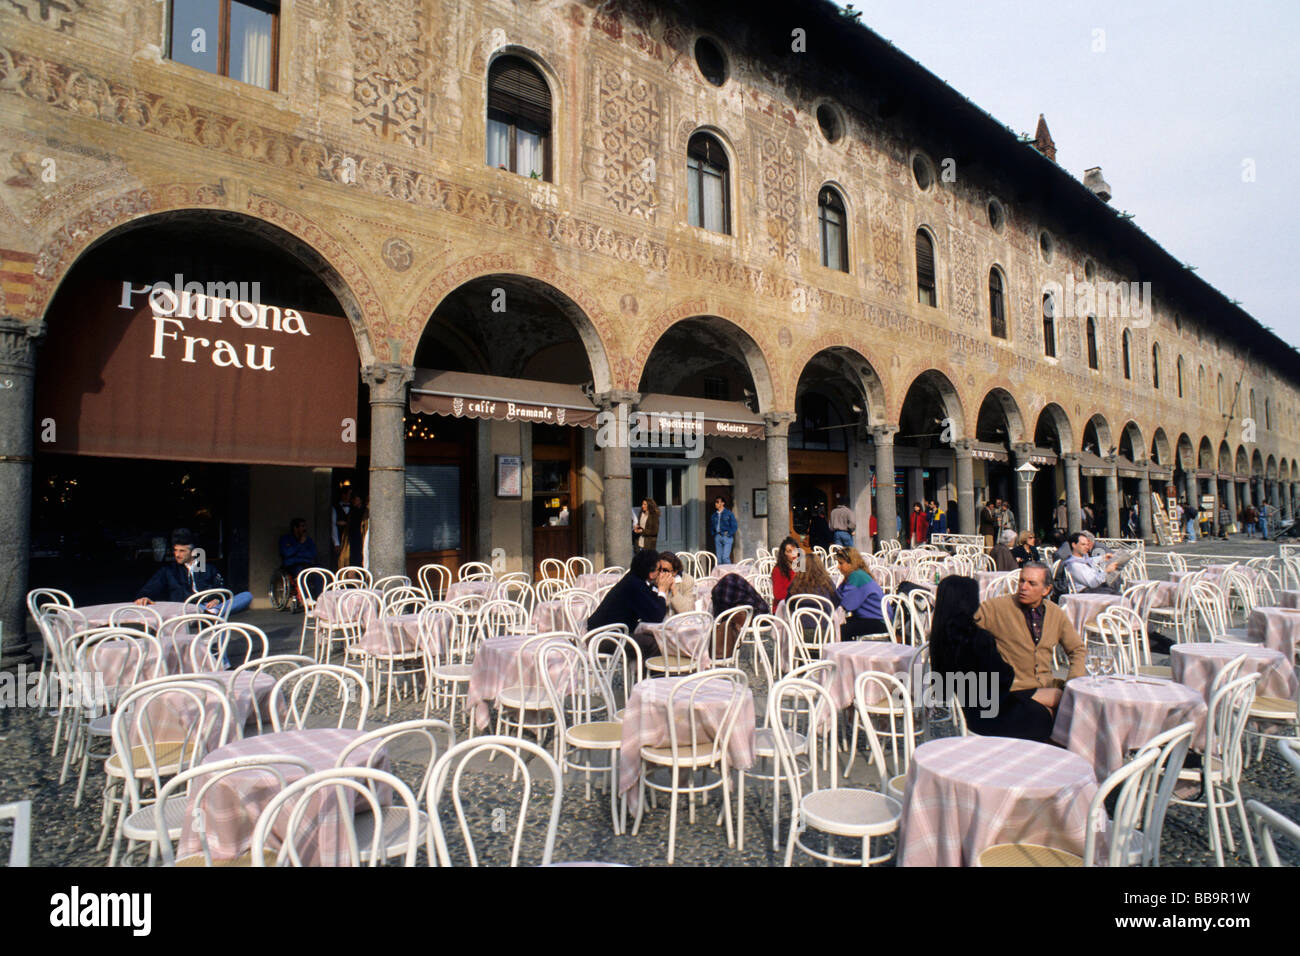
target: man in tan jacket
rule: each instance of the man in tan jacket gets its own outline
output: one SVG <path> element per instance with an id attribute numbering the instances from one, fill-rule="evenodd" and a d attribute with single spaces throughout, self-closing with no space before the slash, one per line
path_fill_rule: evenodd
<path id="1" fill-rule="evenodd" d="M 1061 609 L 1046 599 L 1051 590 L 1050 570 L 1041 562 L 1027 562 L 1021 570 L 1019 587 L 1016 594 L 992 599 L 981 604 L 974 622 L 995 635 L 998 651 L 1016 675 L 1011 691 L 1045 689 L 1044 693 L 1035 693 L 1035 698 L 1054 710 L 1059 702 L 1059 683 L 1053 673 L 1053 651 L 1059 643 L 1069 655 L 1070 667 L 1067 680 L 1084 675 L 1085 644 Z"/>

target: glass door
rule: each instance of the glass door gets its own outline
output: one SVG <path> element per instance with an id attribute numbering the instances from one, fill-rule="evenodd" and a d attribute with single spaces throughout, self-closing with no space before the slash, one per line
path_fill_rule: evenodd
<path id="1" fill-rule="evenodd" d="M 653 464 L 640 464 L 633 467 L 633 519 L 639 513 L 642 499 L 652 498 L 660 510 L 659 532 L 655 547 L 660 551 L 677 551 L 686 550 L 686 537 L 685 504 L 683 492 L 686 469 L 685 465 Z"/>

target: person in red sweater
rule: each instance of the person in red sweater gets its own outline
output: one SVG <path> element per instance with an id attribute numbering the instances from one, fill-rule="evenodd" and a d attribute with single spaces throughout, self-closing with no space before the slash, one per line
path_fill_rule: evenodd
<path id="1" fill-rule="evenodd" d="M 781 544 L 772 573 L 773 609 L 785 600 L 797 569 L 799 561 L 803 554 L 802 548 L 795 538 L 787 537 Z"/>
<path id="2" fill-rule="evenodd" d="M 920 503 L 915 503 L 910 517 L 909 530 L 912 546 L 916 547 L 926 542 L 928 534 L 929 524 L 928 519 Z"/>

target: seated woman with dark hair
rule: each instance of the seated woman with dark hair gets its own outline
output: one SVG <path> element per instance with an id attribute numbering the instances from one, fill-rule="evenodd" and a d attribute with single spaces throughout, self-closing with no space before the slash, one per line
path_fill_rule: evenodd
<path id="1" fill-rule="evenodd" d="M 979 586 L 973 578 L 953 575 L 941 580 L 938 586 L 930 636 L 931 671 L 942 681 L 945 688 L 955 688 L 962 696 L 962 709 L 971 732 L 980 735 L 1010 737 L 1045 742 L 1052 736 L 1054 712 L 1043 702 L 1043 698 L 1055 699 L 1056 691 L 1039 689 L 1011 692 L 1015 671 L 1000 655 L 994 635 L 975 623 L 974 616 L 979 607 Z"/>
<path id="2" fill-rule="evenodd" d="M 860 554 L 855 548 L 836 548 L 835 555 L 843 580 L 837 589 L 839 604 L 846 612 L 846 619 L 840 630 L 841 640 L 854 640 L 861 636 L 878 635 L 888 635 L 888 629 L 882 613 L 883 590 L 870 575 Z"/>
<path id="3" fill-rule="evenodd" d="M 803 553 L 801 547 L 796 539 L 788 536 L 781 542 L 771 576 L 773 597 L 772 602 L 774 607 L 785 600 L 795 576 L 797 563 Z"/>

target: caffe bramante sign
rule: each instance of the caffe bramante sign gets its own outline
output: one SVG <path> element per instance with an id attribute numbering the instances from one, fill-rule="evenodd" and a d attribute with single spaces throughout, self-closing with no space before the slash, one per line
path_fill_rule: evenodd
<path id="1" fill-rule="evenodd" d="M 349 467 L 356 463 L 355 425 L 359 355 L 346 318 L 297 310 L 286 304 L 265 304 L 244 285 L 182 282 L 136 283 L 93 279 L 61 293 L 48 315 L 48 332 L 38 363 L 36 434 L 41 450 L 100 456 L 291 465 Z"/>

